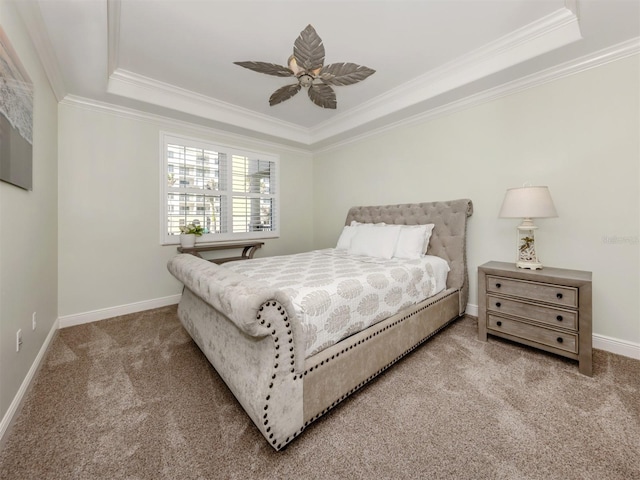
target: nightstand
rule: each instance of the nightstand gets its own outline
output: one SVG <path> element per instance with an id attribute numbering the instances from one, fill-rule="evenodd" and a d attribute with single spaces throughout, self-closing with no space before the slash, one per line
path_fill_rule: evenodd
<path id="1" fill-rule="evenodd" d="M 480 340 L 487 341 L 488 334 L 504 338 L 570 358 L 578 360 L 580 373 L 592 376 L 592 272 L 546 267 L 540 270 L 523 270 L 510 263 L 492 261 L 480 266 L 478 270 L 478 335 Z"/>

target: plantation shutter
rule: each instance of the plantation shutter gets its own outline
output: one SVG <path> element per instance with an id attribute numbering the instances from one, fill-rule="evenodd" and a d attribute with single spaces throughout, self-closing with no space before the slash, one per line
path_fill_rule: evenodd
<path id="1" fill-rule="evenodd" d="M 277 169 L 278 162 L 275 156 L 214 145 L 203 141 L 163 135 L 165 181 L 163 190 L 164 200 L 163 243 L 177 243 L 181 226 L 193 223 L 200 225 L 204 230 L 202 241 L 209 242 L 274 237 L 279 235 L 278 214 Z"/>

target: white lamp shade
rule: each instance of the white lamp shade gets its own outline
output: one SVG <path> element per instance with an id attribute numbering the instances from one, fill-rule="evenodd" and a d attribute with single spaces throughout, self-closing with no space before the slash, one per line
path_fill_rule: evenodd
<path id="1" fill-rule="evenodd" d="M 523 187 L 507 189 L 499 215 L 500 218 L 537 218 L 558 217 L 557 213 L 552 199 L 548 187 L 544 186 L 527 186 Z"/>

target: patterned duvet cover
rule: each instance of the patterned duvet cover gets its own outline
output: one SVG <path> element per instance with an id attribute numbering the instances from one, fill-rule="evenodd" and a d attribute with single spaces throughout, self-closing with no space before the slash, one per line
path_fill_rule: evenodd
<path id="1" fill-rule="evenodd" d="M 305 349 L 306 357 L 313 355 L 349 336 L 393 315 L 402 309 L 434 295 L 445 289 L 449 266 L 444 259 L 428 255 L 418 259 L 386 259 L 349 255 L 345 250 L 326 249 L 293 255 L 279 256 L 225 263 L 225 267 L 254 279 L 264 281 L 284 291 L 290 296 L 305 333 Z"/>

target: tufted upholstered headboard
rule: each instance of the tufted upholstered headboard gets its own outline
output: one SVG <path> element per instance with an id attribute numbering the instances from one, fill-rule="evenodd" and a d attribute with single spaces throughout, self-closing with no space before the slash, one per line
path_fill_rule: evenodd
<path id="1" fill-rule="evenodd" d="M 460 199 L 455 200 L 425 203 L 352 207 L 348 212 L 345 225 L 349 225 L 353 220 L 363 223 L 381 223 L 406 225 L 435 224 L 430 241 L 427 253 L 441 257 L 449 262 L 450 270 L 447 281 L 447 288 L 460 288 L 460 314 L 464 313 L 468 299 L 468 277 L 466 253 L 466 236 L 467 218 L 473 214 L 473 206 L 470 199 Z"/>

